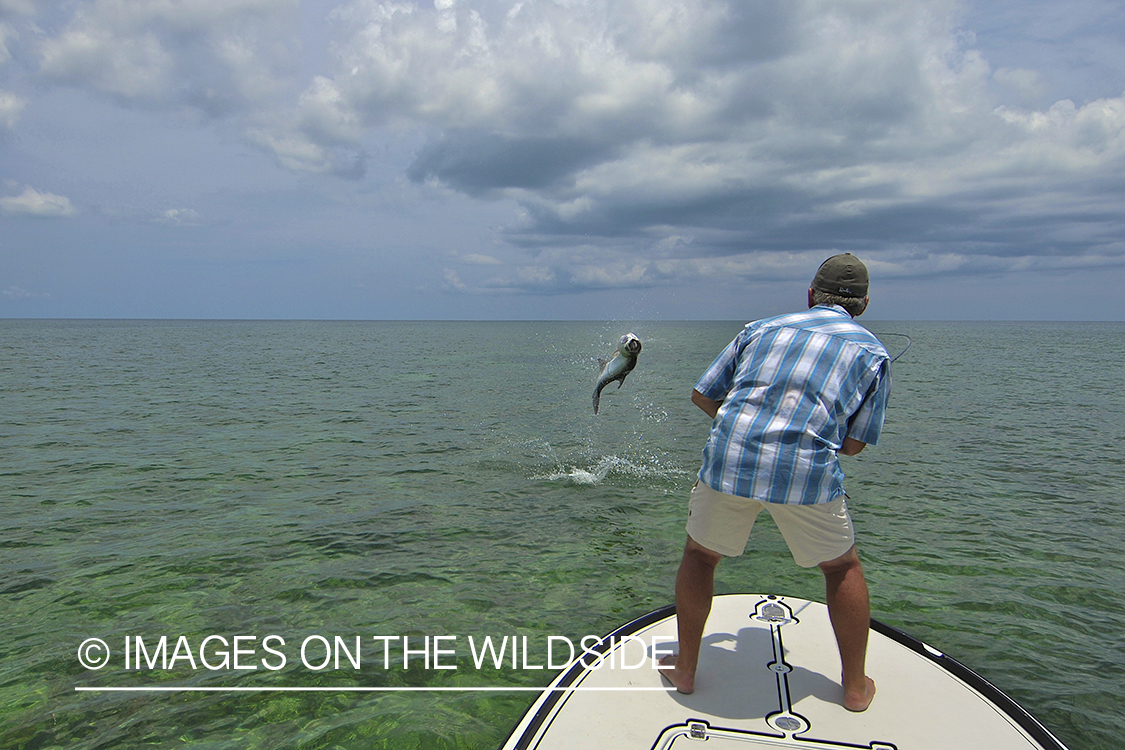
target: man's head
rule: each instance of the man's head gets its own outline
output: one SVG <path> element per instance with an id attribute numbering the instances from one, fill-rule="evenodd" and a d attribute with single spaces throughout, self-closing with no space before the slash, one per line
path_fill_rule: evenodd
<path id="1" fill-rule="evenodd" d="M 867 269 L 859 259 L 849 253 L 845 253 L 830 257 L 819 267 L 809 290 L 809 306 L 820 305 L 840 305 L 853 317 L 861 315 L 866 308 L 869 300 L 867 295 L 869 280 Z"/>

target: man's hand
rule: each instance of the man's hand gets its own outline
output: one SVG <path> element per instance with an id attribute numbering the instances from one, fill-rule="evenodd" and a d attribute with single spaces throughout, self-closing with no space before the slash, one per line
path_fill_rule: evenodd
<path id="1" fill-rule="evenodd" d="M 845 437 L 842 446 L 837 452 L 840 455 L 853 456 L 861 452 L 866 447 L 866 443 L 854 439 L 850 437 Z"/>
<path id="2" fill-rule="evenodd" d="M 697 390 L 693 389 L 692 396 L 692 402 L 713 419 L 716 417 L 718 410 L 723 401 L 716 401 L 705 396 Z"/>

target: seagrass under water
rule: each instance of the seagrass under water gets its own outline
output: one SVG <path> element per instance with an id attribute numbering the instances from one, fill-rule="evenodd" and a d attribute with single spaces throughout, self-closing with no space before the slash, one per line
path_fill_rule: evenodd
<path id="1" fill-rule="evenodd" d="M 280 687 L 534 687 L 550 680 L 538 651 L 527 661 L 473 664 L 466 640 L 524 636 L 540 647 L 550 635 L 578 640 L 670 602 L 683 534 L 685 502 L 709 423 L 687 400 L 696 377 L 740 327 L 740 323 L 524 323 L 0 321 L 0 603 L 0 746 L 18 748 L 123 748 L 173 745 L 190 748 L 495 748 L 535 696 L 525 692 L 383 692 L 107 693 L 74 690 L 107 686 Z M 1117 747 L 1125 728 L 1125 458 L 1125 326 L 1118 324 L 875 323 L 873 332 L 912 336 L 913 348 L 896 365 L 885 439 L 844 465 L 876 617 L 947 651 L 1011 694 L 1075 750 Z M 820 574 L 795 568 L 778 533 L 763 519 L 744 557 L 721 565 L 718 591 L 765 591 L 822 599 Z M 629 329 L 645 342 L 638 366 L 621 389 L 606 389 L 597 418 L 590 403 L 597 363 Z M 350 639 L 362 636 L 365 661 L 311 669 L 298 659 L 298 646 L 311 636 Z M 437 669 L 418 656 L 404 669 L 400 645 L 383 649 L 372 636 L 403 637 L 419 649 L 426 636 L 455 636 L 455 669 Z M 192 648 L 167 670 L 124 662 L 124 638 L 143 639 L 148 653 L 162 635 Z M 203 638 L 244 636 L 242 668 L 209 669 L 198 662 Z M 97 636 L 114 652 L 102 670 L 82 668 L 78 645 Z M 284 637 L 285 668 L 269 669 L 263 639 Z M 315 667 L 325 653 L 313 639 L 308 657 Z M 211 641 L 210 662 L 220 662 L 221 642 Z M 886 336 L 893 355 L 905 342 Z"/>

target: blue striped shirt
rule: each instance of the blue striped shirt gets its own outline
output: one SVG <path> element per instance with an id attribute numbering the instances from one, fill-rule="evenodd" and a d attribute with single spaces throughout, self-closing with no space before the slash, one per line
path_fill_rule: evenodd
<path id="1" fill-rule="evenodd" d="M 890 356 L 878 339 L 837 306 L 817 306 L 807 311 L 770 318 L 748 324 L 708 368 L 695 388 L 711 400 L 722 401 L 704 449 L 700 480 L 717 491 L 774 503 L 813 504 L 828 502 L 843 494 L 843 474 L 836 454 L 845 437 L 875 445 L 882 428 L 890 383 Z"/>

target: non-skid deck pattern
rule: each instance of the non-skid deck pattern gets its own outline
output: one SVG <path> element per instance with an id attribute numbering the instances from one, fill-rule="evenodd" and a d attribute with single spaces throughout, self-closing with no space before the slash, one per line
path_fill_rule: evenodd
<path id="1" fill-rule="evenodd" d="M 860 714 L 843 709 L 839 658 L 825 605 L 789 597 L 742 594 L 715 597 L 705 633 L 694 694 L 681 695 L 651 666 L 654 647 L 659 653 L 676 651 L 675 609 L 668 607 L 631 622 L 611 634 L 598 669 L 591 655 L 563 671 L 532 706 L 504 745 L 504 750 L 599 749 L 636 750 L 715 750 L 761 748 L 908 750 L 918 748 L 1065 750 L 1059 741 L 1007 696 L 956 661 L 894 629 L 873 622 L 867 657 L 868 672 L 879 689 L 870 709 Z"/>

